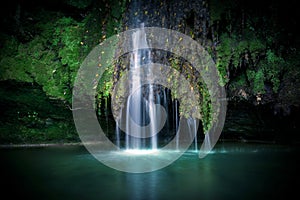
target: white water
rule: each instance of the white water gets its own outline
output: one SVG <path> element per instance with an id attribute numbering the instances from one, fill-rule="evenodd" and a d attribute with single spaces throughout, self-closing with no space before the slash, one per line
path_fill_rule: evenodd
<path id="1" fill-rule="evenodd" d="M 178 126 L 179 124 L 178 109 L 178 105 L 177 100 L 174 100 L 174 104 L 173 109 L 174 109 L 173 114 L 174 112 L 173 117 L 173 119 L 175 123 L 176 142 L 176 148 L 178 151 L 179 147 L 179 136 L 180 138 Z"/>
<path id="2" fill-rule="evenodd" d="M 130 56 L 129 89 L 130 96 L 129 94 L 125 108 L 122 112 L 127 116 L 123 119 L 126 127 L 121 130 L 125 131 L 125 142 L 124 146 L 126 150 L 155 150 L 159 149 L 158 137 L 158 133 L 160 130 L 162 118 L 162 111 L 158 108 L 163 106 L 167 116 L 166 125 L 167 129 L 169 129 L 168 114 L 170 114 L 168 110 L 168 100 L 167 91 L 158 87 L 158 86 L 150 83 L 146 85 L 140 85 L 145 83 L 143 78 L 152 74 L 151 68 L 146 69 L 147 65 L 144 65 L 151 63 L 151 51 L 147 42 L 146 35 L 144 28 L 144 24 L 142 23 L 140 28 L 132 34 L 132 39 L 133 51 Z M 173 102 L 171 110 L 172 114 L 173 126 L 176 135 L 175 138 L 177 151 L 180 145 L 179 124 L 179 104 L 177 98 Z M 195 152 L 198 149 L 197 140 L 196 120 L 189 120 L 189 133 L 195 136 Z M 120 131 L 117 127 L 116 134 L 116 143 L 120 148 Z M 168 130 L 167 131 L 167 135 L 169 135 Z"/>
<path id="3" fill-rule="evenodd" d="M 127 101 L 126 118 L 126 131 L 125 146 L 127 150 L 132 149 L 138 149 L 149 148 L 154 150 L 157 149 L 157 123 L 157 119 L 160 114 L 155 104 L 159 104 L 155 98 L 156 95 L 152 85 L 148 85 L 144 87 L 141 84 L 143 74 L 141 74 L 142 70 L 140 70 L 143 64 L 150 63 L 151 59 L 150 55 L 151 53 L 146 39 L 146 35 L 144 29 L 144 24 L 142 23 L 140 29 L 132 34 L 133 47 L 133 51 L 131 55 L 130 62 L 130 69 L 134 72 L 130 74 L 130 94 Z M 150 134 L 141 127 L 148 125 L 147 123 L 151 123 L 149 125 Z M 150 138 L 151 144 L 145 144 L 145 138 Z"/>
<path id="4" fill-rule="evenodd" d="M 190 137 L 194 137 L 194 151 L 196 152 L 198 151 L 197 136 L 197 123 L 196 119 L 192 118 L 188 118 L 187 120 L 190 136 Z"/>

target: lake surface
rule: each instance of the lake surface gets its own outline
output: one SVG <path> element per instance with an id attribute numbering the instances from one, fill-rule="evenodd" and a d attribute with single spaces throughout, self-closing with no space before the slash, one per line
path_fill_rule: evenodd
<path id="1" fill-rule="evenodd" d="M 287 199 L 292 195 L 298 196 L 299 184 L 299 156 L 300 148 L 296 146 L 244 143 L 219 142 L 214 148 L 212 152 L 203 159 L 199 159 L 197 154 L 191 151 L 187 152 L 172 164 L 162 169 L 149 173 L 136 174 L 123 172 L 112 169 L 102 164 L 97 160 L 82 146 L 55 147 L 33 148 L 0 149 L 1 169 L 1 196 L 9 194 L 9 199 L 17 198 L 22 199 L 126 199 L 133 200 L 137 199 L 154 200 L 161 199 L 165 200 L 172 199 L 271 199 Z"/>

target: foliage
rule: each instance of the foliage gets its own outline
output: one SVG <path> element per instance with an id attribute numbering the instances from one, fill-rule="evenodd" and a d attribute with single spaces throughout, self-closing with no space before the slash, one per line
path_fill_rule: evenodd
<path id="1" fill-rule="evenodd" d="M 259 94 L 263 94 L 265 93 L 264 88 L 264 74 L 262 70 L 260 68 L 257 72 L 253 70 L 247 70 L 247 77 L 249 81 L 251 84 L 253 93 L 256 94 L 261 93 Z"/>
<path id="2" fill-rule="evenodd" d="M 211 10 L 212 16 L 211 21 L 214 33 L 220 37 L 214 37 L 214 44 L 218 44 L 216 48 L 217 55 L 216 62 L 220 78 L 219 81 L 221 85 L 226 86 L 232 91 L 240 91 L 241 88 L 250 95 L 262 94 L 266 93 L 266 84 L 272 85 L 272 93 L 278 93 L 279 88 L 286 63 L 281 55 L 284 48 L 274 48 L 274 41 L 278 41 L 279 35 L 283 33 L 279 32 L 281 24 L 269 21 L 277 14 L 271 13 L 261 14 L 245 2 L 232 1 L 233 3 L 226 1 L 217 6 L 216 1 L 211 0 Z M 222 28 L 220 25 L 222 22 Z"/>
<path id="3" fill-rule="evenodd" d="M 12 52 L 1 59 L 0 65 L 1 69 L 1 80 L 7 80 L 12 79 L 25 82 L 35 82 L 42 86 L 44 90 L 48 95 L 71 102 L 71 89 L 75 76 L 75 75 L 80 63 L 79 57 L 80 47 L 80 34 L 82 30 L 82 24 L 77 22 L 71 18 L 64 17 L 60 18 L 57 17 L 46 23 L 43 20 L 35 26 L 37 28 L 41 28 L 42 30 L 39 35 L 37 35 L 30 41 L 26 43 L 19 43 L 17 48 L 15 48 L 15 52 Z M 5 51 L 10 48 L 9 43 L 14 42 L 14 37 L 6 44 L 2 50 Z"/>
<path id="4" fill-rule="evenodd" d="M 267 46 L 260 40 L 259 40 L 253 36 L 253 38 L 244 40 L 238 39 L 236 35 L 232 35 L 231 38 L 227 33 L 223 33 L 220 38 L 221 44 L 217 48 L 217 68 L 219 72 L 221 85 L 226 85 L 229 81 L 230 77 L 228 75 L 232 70 L 232 72 L 239 69 L 247 67 L 253 63 L 256 63 L 256 59 L 258 59 L 260 54 L 264 52 Z M 250 67 L 255 67 L 254 65 Z"/>
<path id="5" fill-rule="evenodd" d="M 18 21 L 23 24 L 15 28 L 14 33 L 0 31 L 0 80 L 15 80 L 19 82 L 25 82 L 40 86 L 46 94 L 52 98 L 58 99 L 70 104 L 73 84 L 78 69 L 83 59 L 98 43 L 121 31 L 123 14 L 126 7 L 126 0 L 101 1 L 83 0 L 64 0 L 62 4 L 69 8 L 74 9 L 74 13 L 70 13 L 62 8 L 56 11 L 42 10 L 26 11 L 20 15 Z M 294 37 L 293 33 L 286 34 L 291 25 L 284 26 L 281 21 L 285 22 L 285 17 L 277 11 L 278 5 L 274 5 L 260 8 L 255 3 L 235 0 L 227 0 L 223 1 L 209 0 L 210 12 L 210 30 L 206 33 L 211 46 L 210 51 L 215 59 L 220 78 L 219 83 L 232 91 L 243 91 L 250 96 L 269 93 L 265 87 L 271 85 L 272 92 L 283 98 L 282 88 L 295 92 L 299 91 L 289 82 L 289 76 L 296 77 L 299 70 L 294 67 L 299 65 L 297 56 L 287 59 L 290 52 L 299 50 L 288 39 Z M 173 86 L 171 96 L 175 99 L 182 97 L 180 104 L 180 115 L 187 117 L 195 113 L 188 113 L 191 107 L 199 105 L 201 112 L 201 117 L 204 130 L 208 130 L 212 121 L 210 96 L 206 87 L 189 64 L 174 58 L 168 61 L 171 66 L 184 75 L 190 83 L 190 88 L 181 88 L 178 80 L 174 78 L 176 73 L 169 76 Z M 126 66 L 121 68 L 122 63 L 115 63 L 111 66 L 108 66 L 97 85 L 97 104 L 100 109 L 103 98 L 107 102 L 116 79 L 116 73 L 122 73 Z M 14 131 L 21 130 L 25 138 L 52 138 L 35 130 L 29 130 L 32 125 L 43 128 L 44 118 L 36 111 L 19 113 L 18 120 L 26 126 L 18 127 Z M 199 102 L 192 102 L 185 93 L 191 90 L 196 90 L 200 93 Z M 62 128 L 67 131 L 66 125 L 62 124 L 53 128 L 51 132 Z M 187 30 L 193 38 L 195 30 Z M 95 81 L 99 77 L 95 73 Z M 260 5 L 269 5 L 262 2 Z M 289 97 L 290 102 L 295 101 Z"/>
<path id="6" fill-rule="evenodd" d="M 198 88 L 201 93 L 202 97 L 200 106 L 201 120 L 204 132 L 206 133 L 211 127 L 212 125 L 212 106 L 210 97 L 208 89 L 204 86 Z"/>
<path id="7" fill-rule="evenodd" d="M 78 142 L 79 140 L 78 136 L 76 132 L 75 127 L 72 127 L 69 122 L 60 121 L 48 127 L 34 127 L 26 126 L 20 123 L 14 126 L 6 124 L 1 124 L 0 133 L 0 140 L 2 144 L 20 144 L 24 143 L 28 144 L 33 143 L 56 142 L 56 143 L 73 142 Z"/>
<path id="8" fill-rule="evenodd" d="M 113 0 L 110 5 L 112 5 L 111 6 L 108 12 L 107 18 L 105 24 L 106 28 L 104 32 L 104 34 L 102 38 L 104 40 L 109 37 L 114 35 L 121 31 L 121 25 L 122 27 L 121 20 L 122 16 L 125 10 L 126 0 L 121 1 L 117 0 Z M 117 69 L 116 68 L 118 64 L 119 63 L 115 62 L 110 66 L 107 66 L 98 83 L 97 88 L 97 96 L 98 112 L 100 112 L 101 102 L 103 98 L 104 98 L 106 102 L 107 100 L 110 96 L 113 88 L 114 81 L 114 73 Z M 114 49 L 110 49 L 106 51 L 108 52 L 102 52 L 105 54 L 101 56 L 106 56 L 106 54 L 110 52 L 114 52 Z M 100 66 L 98 67 L 102 67 L 104 66 Z"/>
<path id="9" fill-rule="evenodd" d="M 262 63 L 262 67 L 264 70 L 266 80 L 270 81 L 273 85 L 273 90 L 276 94 L 277 93 L 280 85 L 280 75 L 283 71 L 286 64 L 286 63 L 283 58 L 279 57 L 280 56 L 275 55 L 275 53 L 270 50 L 268 50 L 267 53 L 266 62 Z"/>
<path id="10" fill-rule="evenodd" d="M 0 80 L 15 80 L 23 82 L 29 82 L 36 83 L 42 86 L 44 91 L 53 98 L 57 98 L 69 103 L 71 103 L 71 96 L 73 84 L 78 69 L 83 59 L 98 42 L 114 34 L 119 30 L 121 14 L 124 11 L 125 1 L 115 1 L 114 4 L 104 4 L 98 5 L 101 12 L 99 16 L 99 10 L 95 8 L 81 20 L 76 20 L 72 17 L 66 16 L 58 12 L 47 12 L 45 15 L 43 11 L 38 11 L 32 15 L 38 20 L 32 27 L 32 32 L 38 33 L 29 41 L 23 44 L 15 38 L 4 34 L 2 38 L 4 41 L 1 49 L 0 74 Z M 111 70 L 104 74 L 103 80 L 100 81 L 103 95 L 108 97 L 108 90 L 113 81 L 109 78 L 112 74 Z M 79 8 L 85 8 L 91 4 L 90 0 L 75 1 L 69 0 L 66 3 Z M 99 21 L 103 26 L 95 26 L 95 22 Z M 102 27 L 106 27 L 105 32 L 101 31 Z"/>
<path id="11" fill-rule="evenodd" d="M 98 99 L 100 99 L 101 100 L 104 96 L 104 98 L 108 98 L 110 95 L 112 90 L 113 82 L 113 76 L 112 76 L 114 68 L 111 66 L 109 66 L 104 72 L 101 78 L 98 83 L 97 89 Z"/>
<path id="12" fill-rule="evenodd" d="M 181 84 L 177 78 L 178 74 L 169 74 L 168 77 L 169 77 L 168 81 L 173 83 L 170 85 L 172 86 L 171 90 L 173 99 L 179 99 L 180 105 L 179 109 L 180 115 L 186 118 L 191 117 L 201 119 L 202 124 L 204 132 L 207 132 L 211 126 L 212 120 L 212 114 L 210 98 L 209 92 L 206 86 L 201 78 L 196 76 L 195 69 L 188 63 L 186 63 L 175 57 L 170 59 L 170 63 L 171 67 L 184 76 L 189 83 L 191 88 L 186 88 Z M 190 98 L 188 94 L 189 92 L 193 92 L 195 94 L 195 98 L 199 101 L 194 101 Z M 197 110 L 194 108 L 199 108 L 201 114 L 194 112 Z M 196 95 L 199 93 L 199 96 Z"/>

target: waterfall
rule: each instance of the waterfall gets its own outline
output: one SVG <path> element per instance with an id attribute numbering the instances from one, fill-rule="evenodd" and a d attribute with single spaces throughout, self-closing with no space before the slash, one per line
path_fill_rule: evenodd
<path id="1" fill-rule="evenodd" d="M 116 131 L 115 129 L 116 135 L 116 143 L 117 147 L 120 147 L 120 132 L 118 122 L 116 122 Z"/>
<path id="2" fill-rule="evenodd" d="M 174 127 L 175 127 L 176 141 L 176 148 L 178 151 L 179 147 L 179 131 L 178 129 L 179 121 L 178 106 L 177 99 L 174 100 L 173 113 L 173 121 L 175 122 Z"/>
<path id="3" fill-rule="evenodd" d="M 208 131 L 205 135 L 205 137 L 202 145 L 200 150 L 199 157 L 199 158 L 203 158 L 207 153 L 209 153 L 212 148 L 212 144 L 209 132 Z"/>
<path id="4" fill-rule="evenodd" d="M 130 58 L 130 65 L 129 80 L 130 84 L 129 88 L 130 90 L 130 94 L 127 100 L 126 105 L 126 128 L 125 147 L 127 150 L 132 149 L 142 149 L 144 148 L 157 149 L 158 145 L 157 138 L 158 123 L 160 114 L 159 110 L 155 104 L 160 104 L 160 97 L 158 97 L 156 87 L 152 84 L 141 85 L 145 75 L 141 72 L 146 72 L 151 74 L 151 71 L 147 69 L 142 69 L 142 66 L 146 64 L 151 63 L 151 53 L 146 39 L 146 35 L 144 29 L 144 23 L 142 23 L 141 28 L 136 31 L 132 34 L 132 39 L 133 51 Z M 148 126 L 148 129 L 142 128 Z"/>
<path id="5" fill-rule="evenodd" d="M 193 118 L 191 118 L 191 117 L 187 119 L 187 122 L 189 130 L 190 137 L 194 137 L 194 151 L 196 152 L 198 151 L 197 136 L 197 120 Z"/>
<path id="6" fill-rule="evenodd" d="M 150 103 L 149 106 L 149 114 L 151 126 L 150 127 L 150 131 L 152 136 L 151 141 L 151 145 L 152 149 L 157 149 L 157 137 L 155 131 L 156 131 L 157 123 L 153 123 L 158 113 L 155 112 L 157 112 L 155 108 L 153 106 L 154 104 L 150 102 L 154 102 L 155 102 L 154 96 L 154 92 L 152 84 L 151 86 L 150 84 L 149 91 L 150 89 L 149 93 L 148 100 Z"/>
<path id="7" fill-rule="evenodd" d="M 153 69 L 151 54 L 147 40 L 143 22 L 140 28 L 133 31 L 131 35 L 132 45 L 132 51 L 130 55 L 128 77 L 128 84 L 129 94 L 127 98 L 124 102 L 121 112 L 121 118 L 117 125 L 117 126 L 121 125 L 125 136 L 121 138 L 119 129 L 116 130 L 116 138 L 118 147 L 122 146 L 126 150 L 136 150 L 147 149 L 156 150 L 165 145 L 163 142 L 169 142 L 166 138 L 173 138 L 175 140 L 175 149 L 180 150 L 182 147 L 182 140 L 187 139 L 185 135 L 185 130 L 188 130 L 188 136 L 190 139 L 194 138 L 194 147 L 195 151 L 198 151 L 197 137 L 197 124 L 196 119 L 191 118 L 187 119 L 188 127 L 184 128 L 180 130 L 180 122 L 181 118 L 179 112 L 180 103 L 178 99 L 171 100 L 170 94 L 170 90 L 164 86 L 156 82 Z M 172 136 L 168 132 L 171 126 Z M 169 119 L 173 121 L 169 127 Z M 125 139 L 125 141 L 121 143 L 119 139 Z M 164 128 L 165 132 L 159 133 Z M 163 139 L 160 143 L 158 139 Z M 170 119 L 168 116 L 170 113 Z"/>

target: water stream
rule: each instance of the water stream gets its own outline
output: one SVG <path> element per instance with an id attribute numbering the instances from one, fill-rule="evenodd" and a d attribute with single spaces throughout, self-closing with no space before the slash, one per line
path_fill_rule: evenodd
<path id="1" fill-rule="evenodd" d="M 151 50 L 147 41 L 147 36 L 144 29 L 144 23 L 140 23 L 140 28 L 133 32 L 132 37 L 132 42 L 133 50 L 130 56 L 129 85 L 129 94 L 124 107 L 121 111 L 124 115 L 122 120 L 126 127 L 122 129 L 125 133 L 124 150 L 137 150 L 146 149 L 157 150 L 160 146 L 160 139 L 165 140 L 163 137 L 175 137 L 176 145 L 176 149 L 180 148 L 180 138 L 179 123 L 180 119 L 179 112 L 179 100 L 170 98 L 169 97 L 168 89 L 161 85 L 155 84 L 147 79 L 155 79 L 152 75 L 154 72 L 152 67 L 150 67 L 152 63 Z M 197 125 L 196 120 L 191 118 L 192 119 L 188 119 L 188 130 L 191 137 L 197 137 Z M 120 147 L 121 141 L 120 132 L 117 122 L 116 139 L 116 144 Z M 174 124 L 171 131 L 169 124 L 170 116 Z M 197 138 L 195 140 L 195 151 L 198 151 Z M 160 138 L 159 134 L 162 130 L 164 136 Z M 169 111 L 169 102 L 171 102 L 172 107 Z M 166 119 L 162 119 L 164 118 L 164 113 L 166 113 Z M 160 124 L 165 120 L 165 124 Z"/>

